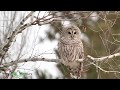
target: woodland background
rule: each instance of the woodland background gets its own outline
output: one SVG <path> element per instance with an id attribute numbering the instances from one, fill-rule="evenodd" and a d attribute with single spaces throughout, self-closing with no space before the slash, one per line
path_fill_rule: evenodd
<path id="1" fill-rule="evenodd" d="M 1 11 L 0 14 L 1 15 L 0 20 L 0 78 L 3 79 L 7 79 L 22 78 L 27 79 L 31 78 L 32 79 L 33 74 L 29 74 L 29 72 L 25 71 L 18 70 L 19 66 L 24 65 L 27 63 L 26 66 L 32 63 L 28 63 L 30 62 L 34 62 L 34 64 L 38 63 L 39 70 L 35 68 L 34 71 L 34 75 L 36 75 L 37 79 L 57 78 L 61 78 L 70 77 L 64 72 L 70 72 L 66 70 L 66 67 L 62 68 L 61 68 L 59 63 L 55 61 L 57 61 L 57 42 L 59 38 L 59 32 L 64 24 L 68 24 L 71 23 L 77 25 L 80 29 L 82 33 L 81 40 L 83 41 L 86 59 L 84 62 L 84 79 L 119 79 L 120 77 L 120 66 L 119 68 L 120 62 L 120 29 L 120 12 L 118 11 Z M 54 72 L 50 73 L 49 74 L 49 69 L 45 70 L 41 70 L 43 69 L 39 66 L 43 66 L 49 68 L 54 71 Z M 59 75 L 55 77 L 51 76 L 55 71 Z M 56 65 L 58 69 L 53 69 L 52 65 Z M 100 58 L 100 61 L 96 60 L 96 58 Z M 45 66 L 44 62 L 48 63 Z M 46 42 L 47 46 L 45 48 L 45 44 Z M 102 59 L 104 57 L 108 57 L 104 59 Z M 25 70 L 25 67 L 21 69 Z M 92 56 L 94 58 L 89 58 Z M 50 68 L 49 64 L 51 64 Z M 109 56 L 112 55 L 114 56 Z"/>

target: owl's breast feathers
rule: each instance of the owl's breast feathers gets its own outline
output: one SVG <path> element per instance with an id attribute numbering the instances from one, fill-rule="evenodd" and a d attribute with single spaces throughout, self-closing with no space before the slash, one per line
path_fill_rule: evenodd
<path id="1" fill-rule="evenodd" d="M 58 51 L 61 59 L 62 59 L 67 62 L 72 62 L 77 60 L 75 59 L 79 59 L 84 58 L 84 56 L 83 45 L 81 41 L 71 41 L 73 42 L 69 41 L 60 40 L 58 44 Z"/>
<path id="2" fill-rule="evenodd" d="M 68 70 L 70 70 L 70 73 L 75 76 L 80 77 L 81 76 L 82 64 L 77 61 L 77 59 L 81 59 L 84 58 L 84 54 L 83 45 L 81 41 L 76 41 L 70 42 L 72 41 L 66 41 L 60 40 L 58 44 L 58 50 L 60 57 L 62 63 L 66 66 L 68 66 Z"/>
<path id="3" fill-rule="evenodd" d="M 77 46 L 81 46 L 82 42 L 81 40 L 67 40 L 67 41 L 63 39 L 60 39 L 59 43 L 61 43 L 65 45 L 72 45 Z"/>

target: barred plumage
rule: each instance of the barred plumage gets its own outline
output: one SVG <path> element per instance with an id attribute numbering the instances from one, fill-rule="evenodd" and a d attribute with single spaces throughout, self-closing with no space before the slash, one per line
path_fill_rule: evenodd
<path id="1" fill-rule="evenodd" d="M 74 26 L 69 26 L 65 28 L 63 28 L 63 30 L 61 32 L 60 37 L 61 35 L 58 45 L 58 52 L 61 60 L 62 58 L 62 61 L 61 62 L 65 65 L 69 67 L 68 69 L 70 70 L 73 75 L 80 77 L 80 72 L 79 72 L 81 69 L 81 63 L 78 62 L 77 59 L 81 59 L 84 58 L 84 53 L 82 41 L 81 42 L 80 36 L 81 32 L 78 27 Z"/>

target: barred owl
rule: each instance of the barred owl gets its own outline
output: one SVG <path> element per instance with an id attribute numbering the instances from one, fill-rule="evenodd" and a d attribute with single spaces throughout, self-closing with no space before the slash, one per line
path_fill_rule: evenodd
<path id="1" fill-rule="evenodd" d="M 77 26 L 71 25 L 72 26 L 68 26 L 62 29 L 60 33 L 60 38 L 58 44 L 58 51 L 59 57 L 61 61 L 61 63 L 62 63 L 66 66 L 67 66 L 71 74 L 77 77 L 77 78 L 81 77 L 81 72 L 83 67 L 83 63 L 78 62 L 77 60 L 80 59 L 84 59 L 84 55 L 83 44 L 80 38 L 81 32 L 79 28 Z"/>

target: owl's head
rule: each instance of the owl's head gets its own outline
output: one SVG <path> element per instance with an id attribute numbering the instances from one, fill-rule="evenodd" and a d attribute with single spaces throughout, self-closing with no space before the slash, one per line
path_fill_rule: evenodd
<path id="1" fill-rule="evenodd" d="M 73 25 L 71 26 L 64 27 L 61 33 L 61 38 L 65 38 L 69 40 L 73 40 L 80 39 L 80 35 L 81 33 L 80 29 L 76 26 Z"/>

